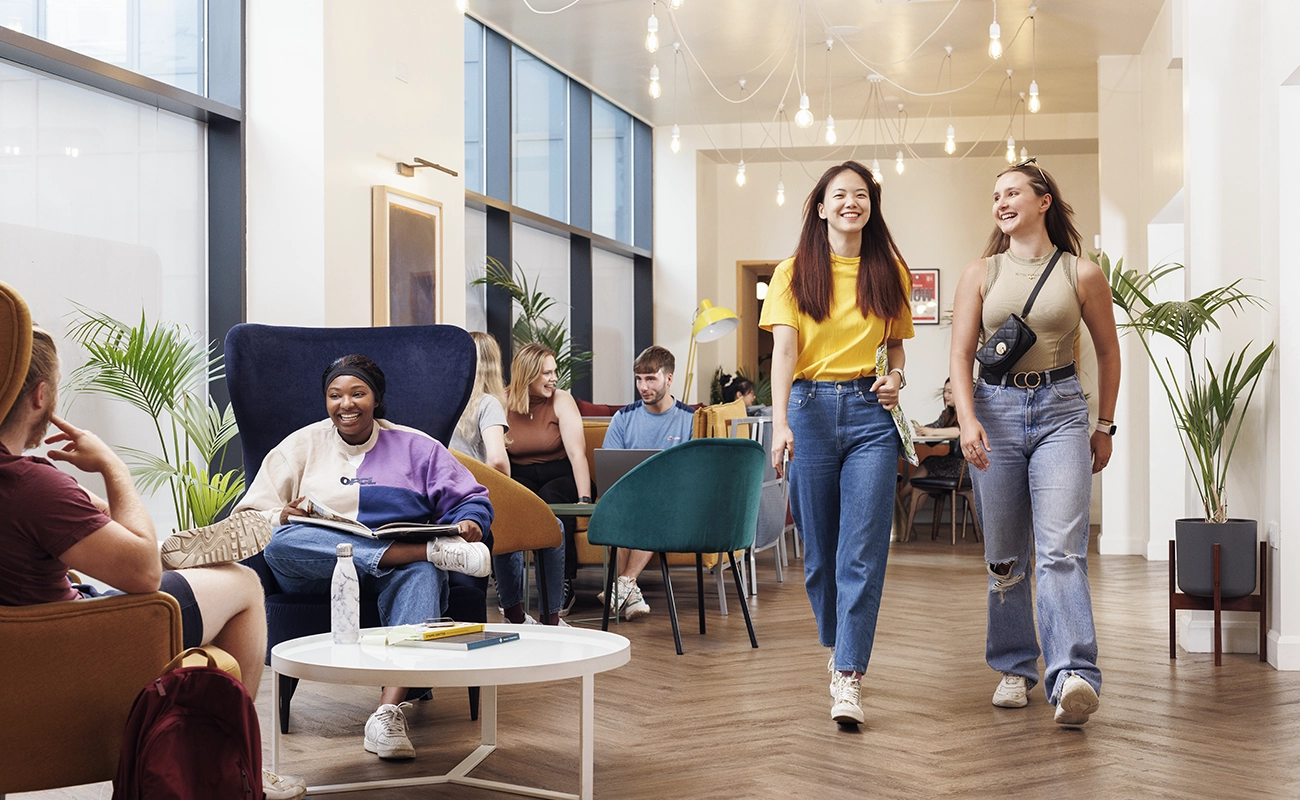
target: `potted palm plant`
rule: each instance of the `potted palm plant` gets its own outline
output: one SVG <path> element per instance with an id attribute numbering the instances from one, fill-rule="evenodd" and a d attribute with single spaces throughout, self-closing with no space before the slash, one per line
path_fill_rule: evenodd
<path id="1" fill-rule="evenodd" d="M 171 495 L 180 530 L 212 524 L 243 493 L 245 482 L 242 466 L 225 470 L 222 463 L 227 445 L 238 431 L 231 407 L 222 410 L 203 390 L 222 375 L 221 356 L 202 336 L 178 324 L 148 323 L 142 310 L 139 323 L 133 326 L 79 305 L 68 335 L 87 351 L 88 361 L 71 374 L 70 390 L 117 398 L 147 414 L 154 423 L 162 456 L 136 448 L 120 447 L 141 489 L 153 493 L 166 486 Z"/>
<path id="2" fill-rule="evenodd" d="M 1273 342 L 1252 354 L 1253 342 L 1228 355 L 1218 367 L 1204 355 L 1203 335 L 1220 327 L 1215 315 L 1227 312 L 1237 315 L 1245 309 L 1264 306 L 1263 300 L 1240 289 L 1241 279 L 1186 300 L 1154 301 L 1156 282 L 1183 269 L 1182 264 L 1163 264 L 1144 274 L 1123 269 L 1122 258 L 1113 265 L 1103 252 L 1098 259 L 1110 282 L 1114 302 L 1128 318 L 1120 327 L 1137 333 L 1165 393 L 1203 508 L 1203 517 L 1175 521 L 1178 584 L 1186 594 L 1213 595 L 1212 544 L 1221 544 L 1221 584 L 1223 597 L 1245 596 L 1255 590 L 1256 520 L 1228 518 L 1227 476 L 1244 418 L 1264 368 L 1274 349 Z M 1175 343 L 1185 357 L 1177 362 L 1157 357 L 1152 348 L 1150 338 L 1157 335 Z"/>

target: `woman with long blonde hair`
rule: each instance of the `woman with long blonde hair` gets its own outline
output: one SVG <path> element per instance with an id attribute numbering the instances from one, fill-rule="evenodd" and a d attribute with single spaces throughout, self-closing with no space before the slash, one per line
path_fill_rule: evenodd
<path id="1" fill-rule="evenodd" d="M 451 439 L 451 449 L 464 453 L 509 476 L 511 472 L 507 451 L 507 418 L 504 406 L 505 398 L 500 346 L 489 334 L 475 331 L 470 333 L 477 349 L 477 367 L 471 395 Z"/>
<path id="2" fill-rule="evenodd" d="M 557 365 L 554 352 L 542 344 L 530 343 L 519 349 L 511 364 L 512 379 L 506 391 L 507 421 L 513 437 L 508 449 L 512 477 L 529 488 L 548 503 L 590 503 L 592 491 L 581 413 L 570 393 L 557 387 Z M 558 604 L 547 603 L 547 609 L 558 609 L 558 616 L 567 615 L 575 600 L 572 584 L 577 568 L 575 544 L 576 518 L 561 517 L 565 532 L 563 597 Z M 548 590 L 559 582 L 548 580 Z"/>

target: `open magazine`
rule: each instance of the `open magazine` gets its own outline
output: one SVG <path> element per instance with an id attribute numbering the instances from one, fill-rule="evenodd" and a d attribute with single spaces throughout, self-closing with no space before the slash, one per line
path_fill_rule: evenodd
<path id="1" fill-rule="evenodd" d="M 317 525 L 332 528 L 353 535 L 379 540 L 389 540 L 411 542 L 426 542 L 439 536 L 456 536 L 460 533 L 458 525 L 400 522 L 389 523 L 372 529 L 356 520 L 339 514 L 307 494 L 298 507 L 308 515 L 289 517 L 292 522 Z"/>

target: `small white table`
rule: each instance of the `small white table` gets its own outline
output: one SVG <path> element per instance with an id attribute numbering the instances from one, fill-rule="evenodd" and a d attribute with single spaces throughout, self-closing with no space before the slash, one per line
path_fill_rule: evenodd
<path id="1" fill-rule="evenodd" d="M 536 797 L 569 800 L 591 800 L 593 792 L 594 710 L 594 675 L 626 664 L 630 659 L 630 642 L 622 636 L 597 630 L 521 625 L 496 624 L 486 626 L 489 631 L 516 631 L 521 640 L 465 652 L 426 648 L 418 646 L 335 645 L 329 633 L 286 641 L 272 648 L 272 723 L 271 772 L 280 772 L 280 675 L 327 683 L 371 686 L 482 687 L 480 705 L 481 745 L 445 775 L 326 785 L 308 787 L 311 794 L 446 783 L 459 784 Z M 580 788 L 577 795 L 469 777 L 469 773 L 496 748 L 497 686 L 546 682 L 575 678 L 582 678 Z"/>

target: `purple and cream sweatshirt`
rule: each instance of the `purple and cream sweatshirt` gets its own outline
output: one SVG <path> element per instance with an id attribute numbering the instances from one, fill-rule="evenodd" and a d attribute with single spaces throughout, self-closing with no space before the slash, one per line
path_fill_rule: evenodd
<path id="1" fill-rule="evenodd" d="M 278 525 L 282 508 L 305 493 L 341 514 L 355 519 L 372 528 L 393 522 L 450 524 L 473 519 L 484 532 L 484 541 L 490 545 L 490 526 L 494 515 L 487 492 L 441 443 L 419 430 L 376 419 L 370 438 L 360 445 L 350 445 L 342 439 L 331 421 L 326 419 L 293 432 L 265 457 L 259 472 L 235 511 L 254 510 L 265 513 L 273 525 Z"/>

